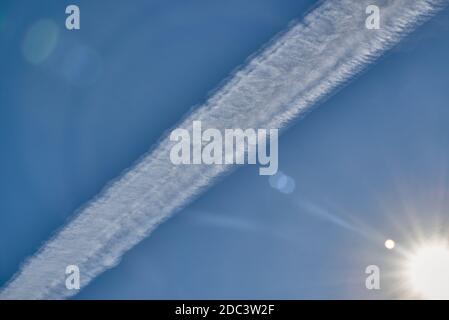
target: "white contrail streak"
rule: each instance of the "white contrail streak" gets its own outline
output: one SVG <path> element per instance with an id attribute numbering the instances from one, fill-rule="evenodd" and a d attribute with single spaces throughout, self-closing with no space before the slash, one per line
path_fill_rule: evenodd
<path id="1" fill-rule="evenodd" d="M 202 120 L 203 127 L 228 128 L 282 128 L 358 73 L 368 64 L 378 57 L 418 25 L 439 10 L 448 1 L 442 0 L 330 0 L 323 3 L 255 56 L 207 101 L 184 119 L 178 127 L 191 128 L 192 120 Z M 0 299 L 59 299 L 69 297 L 77 292 L 65 289 L 65 269 L 67 265 L 78 265 L 81 271 L 81 285 L 85 286 L 100 273 L 115 265 L 124 253 L 148 235 L 159 223 L 184 206 L 230 167 L 201 165 L 173 166 L 168 158 L 172 144 L 166 136 L 154 149 L 77 213 L 74 219 L 69 223 L 36 254 L 27 261 L 15 277 L 0 293 Z M 365 10 L 368 5 L 377 3 L 381 9 L 381 30 L 369 30 L 365 28 Z"/>

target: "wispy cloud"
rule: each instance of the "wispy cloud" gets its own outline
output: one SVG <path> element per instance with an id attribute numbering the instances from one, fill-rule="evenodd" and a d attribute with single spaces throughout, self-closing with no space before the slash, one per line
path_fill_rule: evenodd
<path id="1" fill-rule="evenodd" d="M 206 103 L 189 114 L 177 127 L 190 128 L 193 120 L 202 120 L 203 127 L 228 128 L 282 128 L 357 74 L 368 64 L 373 61 L 447 2 L 443 0 L 403 0 L 379 1 L 382 17 L 380 30 L 365 30 L 365 6 L 378 2 L 373 0 L 331 0 L 323 3 L 271 43 L 231 77 Z M 178 210 L 213 183 L 216 178 L 230 169 L 230 166 L 209 166 L 205 165 L 173 166 L 168 158 L 172 143 L 165 136 L 157 146 L 77 213 L 72 221 L 43 246 L 41 250 L 28 260 L 10 283 L 0 293 L 0 299 L 59 299 L 68 297 L 76 293 L 65 288 L 65 267 L 71 263 L 80 266 L 82 286 L 86 285 L 99 274 L 117 263 L 124 253 L 148 235 L 162 221 Z"/>

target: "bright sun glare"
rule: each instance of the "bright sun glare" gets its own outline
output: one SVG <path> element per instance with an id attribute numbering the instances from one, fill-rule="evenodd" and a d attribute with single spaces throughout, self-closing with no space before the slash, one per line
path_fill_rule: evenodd
<path id="1" fill-rule="evenodd" d="M 407 276 L 413 290 L 423 298 L 426 299 L 449 299 L 449 248 L 447 245 L 439 243 L 433 243 L 421 247 L 410 256 L 407 262 Z"/>

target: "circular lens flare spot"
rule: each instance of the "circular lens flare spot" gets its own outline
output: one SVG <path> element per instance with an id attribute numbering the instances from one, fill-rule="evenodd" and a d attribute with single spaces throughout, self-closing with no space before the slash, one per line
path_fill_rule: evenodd
<path id="1" fill-rule="evenodd" d="M 395 241 L 394 241 L 390 239 L 386 240 L 384 244 L 386 248 L 390 250 L 394 249 L 395 245 Z"/>
<path id="2" fill-rule="evenodd" d="M 446 245 L 440 244 L 432 244 L 420 248 L 409 258 L 407 268 L 407 274 L 411 285 L 414 291 L 425 299 L 449 299 L 449 249 Z"/>
<path id="3" fill-rule="evenodd" d="M 22 51 L 25 58 L 28 62 L 34 65 L 38 65 L 44 62 L 53 51 L 57 45 L 59 34 L 59 30 L 57 24 L 51 20 L 45 19 L 36 22 L 27 32 L 23 41 L 22 46 Z"/>

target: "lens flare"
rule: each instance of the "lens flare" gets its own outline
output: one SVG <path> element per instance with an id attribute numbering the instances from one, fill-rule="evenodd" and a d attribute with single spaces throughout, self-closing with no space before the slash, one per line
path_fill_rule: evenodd
<path id="1" fill-rule="evenodd" d="M 390 250 L 394 249 L 395 245 L 395 241 L 390 239 L 389 239 L 387 240 L 386 240 L 384 244 L 386 248 Z"/>

